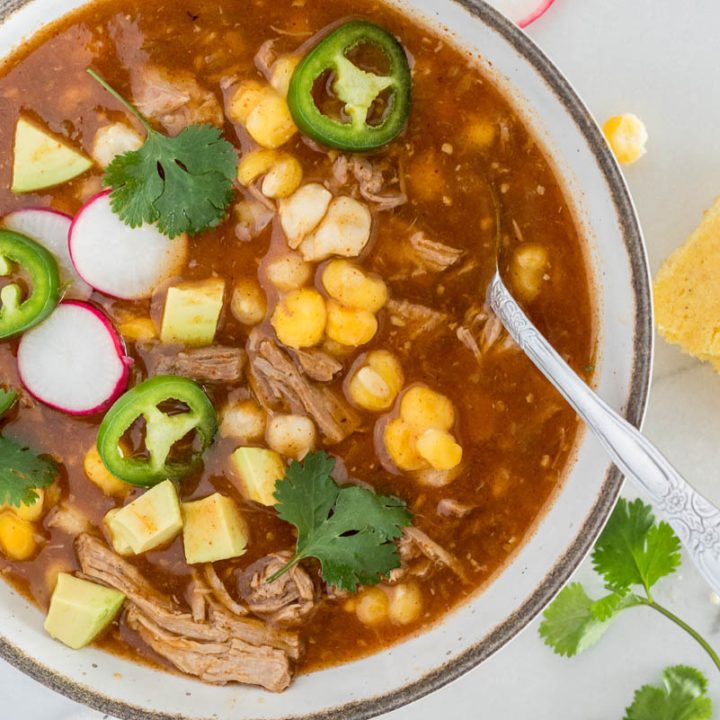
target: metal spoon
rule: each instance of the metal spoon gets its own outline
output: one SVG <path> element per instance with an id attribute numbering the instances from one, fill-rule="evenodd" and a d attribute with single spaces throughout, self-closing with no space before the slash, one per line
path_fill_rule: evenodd
<path id="1" fill-rule="evenodd" d="M 496 269 L 488 290 L 489 304 L 510 335 L 543 374 L 564 397 L 599 440 L 615 463 L 625 476 L 633 479 L 645 495 L 653 502 L 658 512 L 675 530 L 699 571 L 716 593 L 720 594 L 720 510 L 695 490 L 673 467 L 657 448 L 634 427 L 604 402 L 568 365 L 533 324 L 513 297 L 501 278 L 499 259 L 501 244 L 497 244 Z"/>

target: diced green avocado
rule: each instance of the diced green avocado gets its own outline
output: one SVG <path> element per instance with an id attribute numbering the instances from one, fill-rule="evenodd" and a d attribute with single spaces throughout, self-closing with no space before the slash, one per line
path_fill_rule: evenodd
<path id="1" fill-rule="evenodd" d="M 125 598 L 123 593 L 73 576 L 62 571 L 57 577 L 56 585 L 51 599 L 49 611 L 44 624 L 45 630 L 54 638 L 74 649 L 82 648 L 90 643 L 112 622 L 122 605 Z"/>
<path id="2" fill-rule="evenodd" d="M 183 523 L 180 505 L 175 487 L 169 479 L 153 487 L 114 514 L 111 510 L 105 517 L 105 522 L 112 536 L 114 546 L 124 548 L 129 547 L 134 554 L 139 554 L 169 542 L 182 529 Z"/>
<path id="3" fill-rule="evenodd" d="M 87 171 L 93 164 L 92 160 L 43 129 L 21 117 L 18 121 L 15 134 L 12 189 L 13 193 L 27 193 L 61 184 Z"/>
<path id="4" fill-rule="evenodd" d="M 112 520 L 122 508 L 114 508 L 107 512 L 103 521 L 115 552 L 120 555 L 127 556 L 134 554 L 132 548 L 122 535 L 113 531 Z"/>
<path id="5" fill-rule="evenodd" d="M 183 532 L 184 547 L 186 559 L 189 564 L 213 562 L 239 556 L 245 553 L 249 537 L 249 530 L 246 522 L 232 498 L 216 493 L 208 497 L 183 504 L 185 522 Z"/>
<path id="6" fill-rule="evenodd" d="M 201 281 L 181 283 L 168 289 L 166 299 L 161 328 L 161 341 L 165 343 L 179 343 L 195 346 L 204 346 L 212 344 L 223 305 L 225 282 L 218 278 L 211 278 Z"/>
<path id="7" fill-rule="evenodd" d="M 285 476 L 285 466 L 281 457 L 277 452 L 267 449 L 251 447 L 244 447 L 236 450 L 231 456 L 232 467 L 242 484 L 242 489 L 249 499 L 267 506 L 273 506 L 277 502 L 274 496 L 276 482 Z"/>

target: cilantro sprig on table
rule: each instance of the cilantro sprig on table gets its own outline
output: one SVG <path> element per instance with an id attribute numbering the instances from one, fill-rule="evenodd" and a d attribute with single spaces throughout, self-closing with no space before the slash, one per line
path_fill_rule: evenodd
<path id="1" fill-rule="evenodd" d="M 55 462 L 38 456 L 25 446 L 9 439 L 0 436 L 0 505 L 8 505 L 18 507 L 23 504 L 32 504 L 38 497 L 36 490 L 51 485 L 57 476 L 58 467 Z"/>
<path id="2" fill-rule="evenodd" d="M 706 696 L 707 679 L 695 668 L 680 665 L 667 668 L 663 671 L 662 687 L 644 685 L 635 692 L 633 703 L 626 709 L 624 720 L 709 720 L 712 716 L 712 701 Z"/>
<path id="3" fill-rule="evenodd" d="M 642 606 L 655 610 L 681 628 L 700 644 L 720 671 L 720 656 L 700 634 L 672 612 L 654 599 L 652 590 L 659 581 L 675 572 L 681 563 L 680 541 L 668 523 L 655 521 L 651 507 L 638 500 L 631 502 L 621 499 L 596 544 L 592 554 L 593 567 L 603 580 L 607 594 L 598 599 L 591 598 L 582 584 L 575 582 L 565 587 L 545 611 L 539 630 L 541 637 L 557 654 L 570 657 L 586 650 L 596 644 L 606 632 L 617 615 L 628 608 Z M 707 680 L 698 670 L 684 666 L 676 666 L 663 670 L 663 687 L 644 686 L 636 692 L 632 705 L 626 709 L 624 720 L 708 720 L 712 715 L 712 703 L 706 696 Z"/>
<path id="4" fill-rule="evenodd" d="M 402 535 L 402 528 L 410 524 L 412 519 L 403 502 L 395 497 L 381 496 L 359 486 L 338 486 L 330 476 L 336 461 L 324 452 L 315 452 L 307 456 L 302 463 L 295 461 L 288 467 L 285 478 L 276 483 L 275 497 L 277 501 L 276 510 L 280 518 L 294 525 L 298 533 L 296 550 L 291 560 L 267 581 L 273 582 L 303 559 L 313 557 L 320 561 L 323 578 L 330 585 L 344 590 L 355 591 L 360 584 L 366 585 L 378 583 L 382 577 L 401 565 L 395 541 Z"/>
<path id="5" fill-rule="evenodd" d="M 142 124 L 147 134 L 145 142 L 139 150 L 127 152 L 116 157 L 107 168 L 103 180 L 104 186 L 112 188 L 111 207 L 121 220 L 131 227 L 138 227 L 145 223 L 157 224 L 159 231 L 171 238 L 187 233 L 193 235 L 220 224 L 233 197 L 233 182 L 236 173 L 237 155 L 232 145 L 223 138 L 220 129 L 210 125 L 190 125 L 175 136 L 168 137 L 155 130 L 144 116 L 92 69 L 87 69 L 88 74 L 127 109 Z"/>
<path id="6" fill-rule="evenodd" d="M 656 523 L 650 507 L 638 499 L 632 503 L 621 498 L 592 553 L 593 568 L 600 574 L 609 593 L 598 600 L 592 599 L 581 584 L 573 583 L 564 588 L 546 610 L 540 628 L 540 635 L 559 655 L 572 656 L 591 647 L 602 637 L 618 614 L 631 607 L 644 606 L 657 611 L 691 635 L 703 648 L 720 671 L 720 657 L 699 633 L 654 599 L 652 589 L 659 580 L 673 573 L 681 563 L 680 542 L 671 527 L 665 522 Z"/>

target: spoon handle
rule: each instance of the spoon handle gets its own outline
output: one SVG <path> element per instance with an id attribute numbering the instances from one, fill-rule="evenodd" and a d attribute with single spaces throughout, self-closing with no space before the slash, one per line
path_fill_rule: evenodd
<path id="1" fill-rule="evenodd" d="M 717 507 L 691 487 L 654 445 L 633 426 L 611 408 L 575 373 L 531 322 L 496 273 L 489 288 L 489 299 L 491 307 L 513 339 L 538 368 L 553 384 L 597 437 L 624 475 L 633 479 L 656 507 L 659 513 L 675 530 L 698 569 L 715 592 L 720 594 L 720 511 Z"/>

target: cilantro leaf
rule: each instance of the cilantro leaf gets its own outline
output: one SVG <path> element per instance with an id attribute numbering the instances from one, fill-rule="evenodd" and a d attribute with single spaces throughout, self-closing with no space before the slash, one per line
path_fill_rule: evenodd
<path id="1" fill-rule="evenodd" d="M 18 507 L 22 504 L 30 504 L 36 500 L 38 496 L 35 490 L 49 486 L 55 479 L 58 468 L 54 461 L 39 457 L 26 447 L 6 438 L 0 437 L 0 505 L 5 504 Z"/>
<path id="2" fill-rule="evenodd" d="M 563 589 L 545 611 L 539 632 L 545 643 L 551 647 L 559 655 L 570 657 L 591 647 L 599 641 L 609 626 L 611 616 L 600 619 L 593 613 L 593 602 L 580 583 L 572 583 Z"/>
<path id="3" fill-rule="evenodd" d="M 400 559 L 394 541 L 400 537 L 403 527 L 411 522 L 403 501 L 393 497 L 378 496 L 366 489 L 357 486 L 340 489 L 333 515 L 300 545 L 298 541 L 298 551 L 305 556 L 320 558 L 323 576 L 327 582 L 340 588 L 355 590 L 358 584 L 368 585 L 377 583 L 381 576 L 400 566 Z"/>
<path id="4" fill-rule="evenodd" d="M 656 523 L 651 508 L 638 499 L 633 503 L 621 498 L 608 523 L 595 546 L 592 556 L 593 567 L 602 576 L 608 588 L 622 593 L 634 585 L 642 585 L 647 592 L 659 579 L 674 572 L 681 563 L 680 542 L 670 526 L 664 522 Z"/>
<path id="5" fill-rule="evenodd" d="M 296 552 L 288 564 L 268 580 L 273 581 L 304 558 L 313 557 L 320 561 L 323 578 L 328 584 L 354 592 L 359 584 L 373 584 L 401 564 L 395 543 L 402 533 L 402 528 L 410 524 L 411 517 L 404 503 L 397 498 L 377 495 L 366 489 L 356 486 L 339 487 L 330 476 L 336 462 L 324 452 L 316 452 L 307 456 L 303 462 L 292 462 L 287 470 L 285 478 L 276 484 L 277 511 L 280 518 L 294 525 L 298 532 Z"/>
<path id="6" fill-rule="evenodd" d="M 624 595 L 613 593 L 597 601 L 593 601 L 580 583 L 572 583 L 563 589 L 545 611 L 539 632 L 545 643 L 551 647 L 557 654 L 570 657 L 588 649 L 598 642 L 608 629 L 614 617 L 622 610 L 642 602 L 638 596 L 632 594 Z"/>
<path id="7" fill-rule="evenodd" d="M 632 705 L 626 709 L 624 720 L 709 720 L 712 716 L 712 701 L 706 696 L 707 680 L 698 670 L 685 666 L 667 667 L 663 672 L 662 687 L 646 685 L 636 691 Z"/>
<path id="8" fill-rule="evenodd" d="M 17 392 L 12 390 L 7 390 L 0 388 L 0 418 L 9 411 L 17 400 Z"/>
<path id="9" fill-rule="evenodd" d="M 335 464 L 335 460 L 325 453 L 318 452 L 308 454 L 302 463 L 292 462 L 288 468 L 284 479 L 276 483 L 275 497 L 278 501 L 276 509 L 280 518 L 296 526 L 300 537 L 326 520 L 335 504 L 340 488 L 329 478 Z M 296 497 L 302 497 L 302 503 L 296 501 Z"/>
<path id="10" fill-rule="evenodd" d="M 184 129 L 177 136 L 168 137 L 156 131 L 140 113 L 92 70 L 88 68 L 88 73 L 131 112 L 143 125 L 147 133 L 146 141 L 140 149 L 127 152 L 115 158 L 107 168 L 103 180 L 104 186 L 112 188 L 111 207 L 120 219 L 131 227 L 138 227 L 144 223 L 156 223 L 160 232 L 172 238 L 186 232 L 193 235 L 220 224 L 233 197 L 233 182 L 236 174 L 237 156 L 233 146 L 223 138 L 220 130 L 210 125 L 192 125 Z"/>
<path id="11" fill-rule="evenodd" d="M 193 125 L 182 130 L 177 136 L 169 138 L 154 132 L 150 134 L 142 148 L 116 157 L 107 168 L 102 183 L 107 187 L 112 187 L 111 204 L 113 210 L 128 226 L 138 227 L 144 223 L 157 223 L 159 230 L 171 238 L 187 232 L 193 236 L 205 229 L 216 226 L 224 219 L 225 210 L 232 200 L 232 178 L 237 164 L 234 148 L 222 138 L 220 130 L 210 125 Z"/>
<path id="12" fill-rule="evenodd" d="M 592 603 L 592 615 L 601 622 L 612 618 L 622 610 L 642 604 L 644 602 L 642 598 L 632 593 L 624 594 L 625 595 L 614 592 Z"/>

